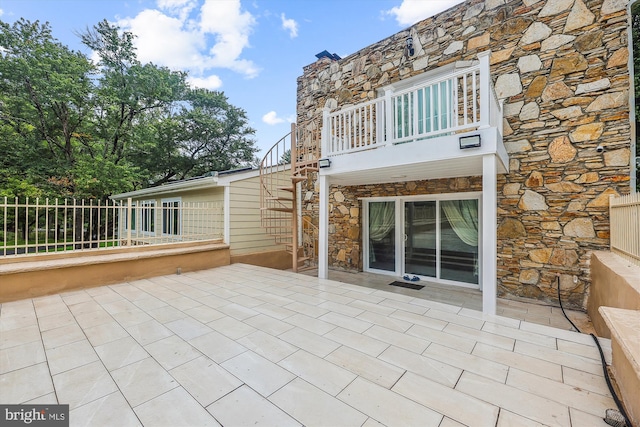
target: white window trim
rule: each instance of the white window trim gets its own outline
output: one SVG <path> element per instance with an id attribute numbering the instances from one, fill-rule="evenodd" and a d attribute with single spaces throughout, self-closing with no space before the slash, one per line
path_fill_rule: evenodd
<path id="1" fill-rule="evenodd" d="M 139 234 L 143 235 L 152 236 L 156 235 L 157 227 L 157 201 L 154 199 L 149 199 L 147 200 L 143 200 L 138 202 L 137 207 L 139 214 L 136 219 L 136 229 L 139 230 Z M 153 219 L 153 227 L 151 231 L 143 229 L 144 220 L 145 214 L 145 209 L 151 209 L 151 214 L 148 216 L 148 220 Z"/>
<path id="2" fill-rule="evenodd" d="M 160 206 L 160 217 L 161 219 L 160 224 L 161 228 L 160 229 L 162 236 L 182 236 L 182 213 L 180 209 L 179 209 L 182 205 L 182 197 L 174 197 L 172 198 L 167 198 L 161 199 Z M 173 233 L 165 233 L 165 203 L 173 203 L 178 202 L 178 223 L 177 225 L 178 229 Z M 169 212 L 176 208 L 172 207 Z"/>

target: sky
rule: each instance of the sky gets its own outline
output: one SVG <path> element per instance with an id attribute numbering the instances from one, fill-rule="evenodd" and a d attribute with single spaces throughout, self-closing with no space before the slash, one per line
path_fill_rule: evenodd
<path id="1" fill-rule="evenodd" d="M 50 22 L 53 36 L 62 43 L 91 57 L 93 53 L 81 43 L 77 34 L 105 19 L 134 34 L 138 57 L 144 63 L 150 62 L 176 70 L 188 71 L 190 85 L 224 92 L 231 104 L 246 111 L 250 126 L 256 130 L 255 140 L 261 156 L 290 130 L 290 123 L 295 121 L 296 103 L 296 79 L 301 76 L 303 67 L 316 61 L 315 55 L 325 50 L 345 57 L 409 27 L 414 23 L 452 7 L 463 0 L 0 0 L 0 20 L 11 24 L 21 17 L 32 21 Z"/>

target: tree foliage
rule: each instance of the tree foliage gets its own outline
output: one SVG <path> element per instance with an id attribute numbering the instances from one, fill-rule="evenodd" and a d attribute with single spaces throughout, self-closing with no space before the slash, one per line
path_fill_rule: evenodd
<path id="1" fill-rule="evenodd" d="M 21 18 L 12 25 L 0 21 L 0 186 L 6 194 L 25 195 L 30 194 L 103 198 L 111 194 L 199 175 L 214 170 L 222 170 L 250 164 L 256 151 L 245 111 L 228 103 L 223 93 L 189 88 L 186 73 L 139 61 L 133 43 L 134 35 L 104 21 L 80 34 L 82 42 L 100 59 L 96 65 L 84 54 L 71 50 L 53 38 L 49 24 L 32 23 Z"/>

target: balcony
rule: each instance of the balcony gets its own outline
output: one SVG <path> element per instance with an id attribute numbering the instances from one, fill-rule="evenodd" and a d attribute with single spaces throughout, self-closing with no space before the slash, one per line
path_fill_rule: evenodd
<path id="1" fill-rule="evenodd" d="M 324 174 L 332 177 L 332 182 L 350 185 L 367 184 L 399 180 L 429 179 L 460 176 L 482 175 L 482 155 L 493 154 L 498 156 L 498 173 L 508 172 L 508 156 L 502 142 L 502 102 L 497 99 L 491 80 L 488 52 L 483 52 L 475 64 L 461 69 L 445 68 L 430 72 L 421 77 L 414 77 L 402 86 L 403 82 L 383 88 L 384 94 L 378 98 L 333 112 L 324 109 L 321 157 L 331 160 L 331 170 L 322 170 Z M 469 149 L 461 149 L 460 137 L 478 136 L 482 145 Z"/>

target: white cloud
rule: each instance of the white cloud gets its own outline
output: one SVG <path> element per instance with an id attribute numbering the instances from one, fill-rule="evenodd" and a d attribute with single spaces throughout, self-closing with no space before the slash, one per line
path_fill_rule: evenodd
<path id="1" fill-rule="evenodd" d="M 241 59 L 242 51 L 249 46 L 249 36 L 255 23 L 254 17 L 248 12 L 241 12 L 240 0 L 204 0 L 198 11 L 197 7 L 202 0 L 157 0 L 157 9 L 146 9 L 134 17 L 123 19 L 118 22 L 120 27 L 136 35 L 134 42 L 137 49 L 139 59 L 143 62 L 150 62 L 177 70 L 188 70 L 193 76 L 190 81 L 197 81 L 209 88 L 222 84 L 219 77 L 202 77 L 206 71 L 215 68 L 228 68 L 251 78 L 257 76 L 260 70 L 251 60 Z"/>
<path id="2" fill-rule="evenodd" d="M 240 0 L 228 0 L 222 1 L 206 0 L 201 9 L 201 17 L 200 28 L 203 33 L 215 34 L 216 42 L 210 50 L 212 66 L 225 67 L 242 73 L 249 77 L 255 77 L 259 71 L 251 61 L 238 59 L 244 48 L 249 46 L 249 36 L 256 21 L 254 17 L 248 12 L 240 12 Z"/>
<path id="3" fill-rule="evenodd" d="M 192 7 L 196 3 L 192 0 L 157 0 L 157 4 L 159 8 L 166 9 L 177 9 L 187 7 Z"/>
<path id="4" fill-rule="evenodd" d="M 184 30 L 184 23 L 179 18 L 168 16 L 157 10 L 147 9 L 139 13 L 135 18 L 122 20 L 118 23 L 123 27 L 137 36 L 134 40 L 137 49 L 138 57 L 143 63 L 152 62 L 159 65 L 163 65 L 175 70 L 180 69 L 194 68 L 201 71 L 207 68 L 208 59 L 200 53 L 205 47 L 204 41 L 200 34 Z"/>
<path id="5" fill-rule="evenodd" d="M 289 32 L 290 37 L 293 38 L 297 37 L 298 33 L 298 23 L 293 19 L 288 19 L 286 18 L 284 13 L 281 14 L 282 27 L 284 30 L 288 30 Z"/>
<path id="6" fill-rule="evenodd" d="M 157 0 L 157 4 L 159 8 L 170 12 L 179 15 L 182 20 L 186 19 L 189 14 L 197 5 L 197 0 Z"/>
<path id="7" fill-rule="evenodd" d="M 2 11 L 4 10 L 0 9 L 0 16 L 2 16 L 4 12 Z"/>
<path id="8" fill-rule="evenodd" d="M 197 88 L 201 88 L 210 90 L 214 90 L 219 89 L 222 85 L 222 80 L 216 75 L 212 75 L 205 77 L 188 77 L 188 82 L 192 87 Z"/>
<path id="9" fill-rule="evenodd" d="M 274 125 L 286 122 L 291 122 L 291 117 L 290 117 L 286 119 L 279 117 L 275 111 L 270 111 L 262 117 L 262 121 L 267 124 L 270 125 Z"/>
<path id="10" fill-rule="evenodd" d="M 400 26 L 408 26 L 446 10 L 460 3 L 465 0 L 431 0 L 427 1 L 423 0 L 403 0 L 400 6 L 395 7 L 385 12 L 390 15 L 393 15 Z"/>

